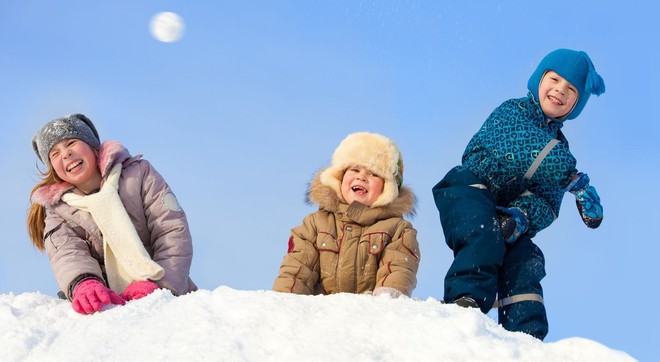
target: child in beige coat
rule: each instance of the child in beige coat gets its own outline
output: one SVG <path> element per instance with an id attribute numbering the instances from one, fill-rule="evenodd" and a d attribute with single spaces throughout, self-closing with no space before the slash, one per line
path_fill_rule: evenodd
<path id="1" fill-rule="evenodd" d="M 420 257 L 417 233 L 410 222 L 403 218 L 414 214 L 415 196 L 409 188 L 402 185 L 403 175 L 403 163 L 400 151 L 394 142 L 379 134 L 362 132 L 352 134 L 345 138 L 334 152 L 332 164 L 318 172 L 311 181 L 307 193 L 307 201 L 319 205 L 319 210 L 306 216 L 301 225 L 292 229 L 288 244 L 288 251 L 283 260 L 279 274 L 274 283 L 272 290 L 300 294 L 371 293 L 377 295 L 386 293 L 393 297 L 402 295 L 410 296 L 416 285 L 416 278 Z"/>

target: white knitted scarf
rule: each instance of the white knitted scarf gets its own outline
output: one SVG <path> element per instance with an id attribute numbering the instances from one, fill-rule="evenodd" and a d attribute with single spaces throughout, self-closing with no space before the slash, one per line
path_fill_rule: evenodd
<path id="1" fill-rule="evenodd" d="M 132 281 L 157 280 L 164 276 L 164 269 L 150 258 L 118 194 L 118 186 L 123 164 L 119 163 L 113 167 L 100 191 L 94 194 L 84 196 L 71 193 L 64 194 L 61 199 L 71 206 L 90 213 L 102 233 L 105 264 L 109 287 L 117 293 L 122 293 Z"/>

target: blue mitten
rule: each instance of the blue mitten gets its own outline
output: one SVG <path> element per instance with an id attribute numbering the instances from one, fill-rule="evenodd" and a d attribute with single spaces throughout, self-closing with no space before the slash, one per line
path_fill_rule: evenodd
<path id="1" fill-rule="evenodd" d="M 575 195 L 577 208 L 584 223 L 590 228 L 597 228 L 601 224 L 603 217 L 603 210 L 598 193 L 594 187 L 589 185 L 590 180 L 587 174 L 579 172 L 576 176 L 566 188 L 566 191 L 570 192 Z"/>
<path id="2" fill-rule="evenodd" d="M 589 185 L 590 180 L 588 175 L 587 174 L 582 172 L 579 172 L 573 176 L 571 181 L 569 184 L 565 189 L 566 192 L 569 192 L 574 193 L 579 190 L 584 188 Z"/>
<path id="3" fill-rule="evenodd" d="M 501 214 L 499 221 L 502 234 L 507 243 L 513 243 L 523 234 L 528 230 L 528 221 L 523 211 L 516 207 L 509 208 L 498 206 L 496 208 Z"/>
<path id="4" fill-rule="evenodd" d="M 588 186 L 575 192 L 576 202 L 577 207 L 583 221 L 588 228 L 597 228 L 601 224 L 603 217 L 603 209 L 600 203 L 600 199 L 598 194 L 593 186 Z"/>

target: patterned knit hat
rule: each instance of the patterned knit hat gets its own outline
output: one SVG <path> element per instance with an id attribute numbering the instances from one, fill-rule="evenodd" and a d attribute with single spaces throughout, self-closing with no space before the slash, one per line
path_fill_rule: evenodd
<path id="1" fill-rule="evenodd" d="M 573 119 L 579 116 L 586 104 L 591 94 L 599 95 L 605 92 L 605 85 L 603 79 L 596 71 L 592 62 L 587 54 L 583 51 L 578 51 L 566 49 L 557 49 L 544 57 L 528 81 L 528 90 L 539 100 L 538 88 L 545 73 L 550 70 L 555 72 L 568 81 L 578 89 L 578 99 L 572 111 L 563 118 L 567 119 Z"/>
<path id="2" fill-rule="evenodd" d="M 49 166 L 49 154 L 53 146 L 66 139 L 79 139 L 83 141 L 93 148 L 98 150 L 100 147 L 100 139 L 97 130 L 91 121 L 85 116 L 81 114 L 72 114 L 57 118 L 45 124 L 37 133 L 33 138 L 32 143 L 33 148 L 39 159 L 47 166 Z"/>
<path id="3" fill-rule="evenodd" d="M 341 199 L 341 183 L 346 169 L 352 166 L 363 166 L 384 179 L 383 192 L 371 206 L 375 207 L 387 205 L 398 197 L 403 178 L 403 163 L 402 156 L 396 144 L 389 139 L 379 134 L 364 132 L 349 134 L 336 149 L 333 155 L 332 164 L 321 172 L 320 177 L 321 183 L 334 189 Z"/>

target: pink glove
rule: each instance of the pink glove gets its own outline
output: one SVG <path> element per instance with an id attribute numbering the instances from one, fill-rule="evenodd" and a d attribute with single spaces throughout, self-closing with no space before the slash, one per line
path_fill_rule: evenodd
<path id="1" fill-rule="evenodd" d="M 121 297 L 128 301 L 132 300 L 136 300 L 146 296 L 150 294 L 154 291 L 161 288 L 158 285 L 150 281 L 134 281 L 128 285 L 124 291 L 121 295 Z"/>
<path id="2" fill-rule="evenodd" d="M 109 289 L 99 281 L 95 279 L 89 279 L 83 281 L 76 286 L 73 295 L 72 306 L 75 311 L 81 314 L 91 314 L 101 310 L 104 305 L 111 304 L 124 305 L 125 301 L 123 298 L 110 289 Z"/>

